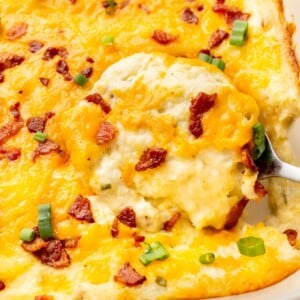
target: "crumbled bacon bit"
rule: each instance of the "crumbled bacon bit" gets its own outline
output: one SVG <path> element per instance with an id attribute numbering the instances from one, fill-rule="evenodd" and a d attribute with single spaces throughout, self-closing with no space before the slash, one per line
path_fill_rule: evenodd
<path id="1" fill-rule="evenodd" d="M 164 225 L 163 229 L 166 231 L 171 231 L 172 229 L 175 225 L 181 216 L 180 212 L 175 212 L 170 219 L 165 222 Z"/>
<path id="2" fill-rule="evenodd" d="M 11 28 L 8 30 L 7 35 L 9 40 L 13 40 L 18 39 L 25 35 L 27 32 L 28 24 L 24 23 L 20 23 L 15 25 Z"/>
<path id="3" fill-rule="evenodd" d="M 72 216 L 76 219 L 82 221 L 86 221 L 89 223 L 94 223 L 95 221 L 92 214 L 90 201 L 89 199 L 84 197 L 81 195 L 79 195 L 75 200 L 68 211 L 68 214 Z"/>
<path id="4" fill-rule="evenodd" d="M 38 41 L 33 40 L 29 42 L 29 50 L 31 53 L 35 53 L 39 51 L 44 45 L 43 43 Z"/>
<path id="5" fill-rule="evenodd" d="M 69 0 L 71 4 L 74 4 L 72 5 L 76 4 L 77 0 Z"/>
<path id="6" fill-rule="evenodd" d="M 201 4 L 197 6 L 197 9 L 199 12 L 203 10 L 204 9 L 204 5 L 202 4 Z"/>
<path id="7" fill-rule="evenodd" d="M 28 131 L 32 133 L 37 132 L 43 132 L 45 129 L 46 124 L 47 120 L 47 118 L 45 117 L 34 117 L 27 119 L 26 124 Z"/>
<path id="8" fill-rule="evenodd" d="M 102 121 L 104 122 L 101 122 L 96 136 L 96 142 L 98 145 L 102 145 L 110 143 L 115 137 L 117 132 L 115 126 L 110 123 L 106 121 Z"/>
<path id="9" fill-rule="evenodd" d="M 50 81 L 50 79 L 49 78 L 41 77 L 39 79 L 42 84 L 47 87 Z"/>
<path id="10" fill-rule="evenodd" d="M 52 153 L 50 152 L 55 152 L 62 155 L 62 156 L 65 155 L 64 151 L 60 149 L 60 146 L 53 142 L 49 140 L 44 141 L 46 142 L 38 142 L 37 146 L 33 154 L 33 161 L 35 161 L 38 156 L 46 155 Z"/>
<path id="11" fill-rule="evenodd" d="M 287 238 L 289 242 L 292 247 L 295 247 L 297 242 L 297 236 L 298 234 L 296 230 L 292 229 L 288 229 L 283 232 L 285 235 L 286 233 Z"/>
<path id="12" fill-rule="evenodd" d="M 128 286 L 128 287 L 132 287 L 143 283 L 146 279 L 146 277 L 141 275 L 131 266 L 129 262 L 126 262 L 120 269 L 117 275 L 114 276 L 114 280 L 118 282 L 120 282 Z"/>
<path id="13" fill-rule="evenodd" d="M 3 281 L 0 280 L 0 291 L 4 290 L 5 289 L 5 285 Z"/>
<path id="14" fill-rule="evenodd" d="M 210 37 L 208 44 L 210 49 L 214 48 L 220 45 L 223 41 L 229 37 L 229 34 L 227 32 L 220 29 L 217 29 Z"/>
<path id="15" fill-rule="evenodd" d="M 15 135 L 20 131 L 24 124 L 22 123 L 25 123 L 21 120 L 14 120 L 7 123 L 0 128 L 0 145 L 1 145 L 7 141 L 10 138 Z"/>
<path id="16" fill-rule="evenodd" d="M 213 9 L 213 11 L 220 14 L 224 16 L 226 23 L 231 27 L 235 20 L 242 20 L 246 21 L 249 19 L 250 15 L 249 13 L 245 13 L 240 11 L 238 8 L 230 6 L 224 4 L 225 1 L 218 1 L 214 4 Z"/>
<path id="17" fill-rule="evenodd" d="M 34 297 L 36 298 L 33 300 L 51 300 L 55 299 L 51 296 L 45 295 L 39 295 Z"/>
<path id="18" fill-rule="evenodd" d="M 243 198 L 233 206 L 227 215 L 224 227 L 227 230 L 229 230 L 236 226 L 243 211 L 247 204 L 248 204 L 249 200 L 245 198 Z"/>
<path id="19" fill-rule="evenodd" d="M 135 212 L 132 207 L 126 207 L 121 211 L 117 217 L 120 222 L 129 227 L 133 228 L 137 226 L 136 221 L 136 216 Z"/>
<path id="20" fill-rule="evenodd" d="M 63 77 L 65 81 L 71 81 L 73 79 L 71 74 L 70 74 L 68 65 L 66 61 L 64 60 L 59 60 L 56 65 L 56 69 L 57 73 L 61 74 Z"/>
<path id="21" fill-rule="evenodd" d="M 92 75 L 93 71 L 93 68 L 92 67 L 89 67 L 85 68 L 85 69 L 81 71 L 81 74 L 85 76 L 87 78 L 88 78 Z"/>
<path id="22" fill-rule="evenodd" d="M 174 35 L 164 32 L 166 31 L 160 30 L 154 30 L 152 37 L 155 41 L 161 44 L 166 45 L 177 40 L 178 37 Z"/>
<path id="23" fill-rule="evenodd" d="M 182 13 L 182 20 L 187 23 L 190 24 L 198 24 L 199 20 L 198 16 L 192 12 L 191 8 L 187 7 L 185 8 L 184 9 Z"/>
<path id="24" fill-rule="evenodd" d="M 64 246 L 63 242 L 59 240 L 50 240 L 45 247 L 42 248 L 37 255 L 40 258 L 41 262 L 52 267 L 57 268 L 61 268 L 69 266 L 71 262 L 69 255 L 65 249 Z"/>
<path id="25" fill-rule="evenodd" d="M 4 54 L 0 54 L 0 73 L 7 69 L 12 68 L 16 66 L 21 64 L 25 59 L 23 56 L 20 56 L 12 54 L 7 54 L 9 55 Z"/>
<path id="26" fill-rule="evenodd" d="M 20 104 L 21 103 L 17 102 L 15 103 L 9 107 L 10 112 L 14 118 L 14 119 L 19 120 L 21 118 L 20 109 L 19 111 L 20 105 Z"/>
<path id="27" fill-rule="evenodd" d="M 256 181 L 255 184 L 254 188 L 255 192 L 258 196 L 260 198 L 262 198 L 267 195 L 268 192 L 264 186 L 260 182 Z"/>
<path id="28" fill-rule="evenodd" d="M 94 63 L 94 59 L 93 58 L 88 56 L 87 58 L 86 56 L 86 61 L 90 63 Z"/>
<path id="29" fill-rule="evenodd" d="M 138 8 L 142 10 L 144 13 L 149 14 L 151 13 L 150 9 L 147 8 L 145 4 L 141 3 L 139 3 L 138 6 Z"/>
<path id="30" fill-rule="evenodd" d="M 166 158 L 167 152 L 166 150 L 162 148 L 158 148 L 154 147 L 155 148 L 149 148 L 144 151 L 140 158 L 138 163 L 135 166 L 135 170 L 138 171 L 144 171 L 148 169 L 151 169 L 159 167 L 164 162 Z"/>
<path id="31" fill-rule="evenodd" d="M 255 172 L 256 170 L 257 172 L 257 166 L 256 166 L 254 161 L 250 153 L 250 149 L 248 144 L 244 146 L 241 151 L 241 161 L 244 166 L 249 169 Z"/>
<path id="32" fill-rule="evenodd" d="M 104 100 L 100 94 L 98 93 L 93 93 L 95 94 L 91 94 L 85 97 L 85 101 L 86 99 L 87 101 L 95 104 L 100 105 L 100 106 L 104 113 L 108 114 L 111 110 L 111 109 L 110 105 L 106 102 Z"/>
<path id="33" fill-rule="evenodd" d="M 21 155 L 21 149 L 19 148 L 8 148 L 0 147 L 0 160 L 4 157 L 10 161 L 14 161 L 18 159 Z"/>
<path id="34" fill-rule="evenodd" d="M 3 83 L 4 81 L 4 75 L 1 71 L 0 76 L 0 83 Z"/>
<path id="35" fill-rule="evenodd" d="M 25 251 L 33 253 L 38 251 L 42 249 L 44 246 L 45 248 L 48 242 L 39 237 L 35 237 L 35 239 L 33 241 L 29 242 L 22 242 L 21 246 Z"/>
<path id="36" fill-rule="evenodd" d="M 119 232 L 119 230 L 118 225 L 119 221 L 117 217 L 115 217 L 111 228 L 111 233 L 112 237 L 116 238 L 118 236 Z"/>
<path id="37" fill-rule="evenodd" d="M 145 240 L 145 236 L 137 235 L 136 233 L 133 235 L 134 239 L 134 243 L 135 247 L 140 247 L 142 242 L 146 241 Z"/>
<path id="38" fill-rule="evenodd" d="M 66 249 L 67 248 L 76 248 L 78 245 L 78 243 L 81 238 L 81 236 L 76 236 L 78 237 L 62 240 L 62 241 Z"/>
<path id="39" fill-rule="evenodd" d="M 213 107 L 213 104 L 214 106 L 217 95 L 218 94 L 213 94 L 209 95 L 205 93 L 201 92 L 191 101 L 190 110 L 189 129 L 195 138 L 199 138 L 203 133 L 201 118 L 203 114 Z"/>
<path id="40" fill-rule="evenodd" d="M 52 59 L 57 55 L 59 55 L 61 58 L 66 59 L 68 55 L 68 52 L 66 48 L 64 47 L 48 47 L 45 51 L 43 55 L 43 60 L 47 60 L 48 61 Z"/>

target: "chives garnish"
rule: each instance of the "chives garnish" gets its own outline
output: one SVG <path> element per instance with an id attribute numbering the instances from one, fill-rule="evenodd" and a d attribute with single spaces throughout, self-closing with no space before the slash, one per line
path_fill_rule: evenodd
<path id="1" fill-rule="evenodd" d="M 245 42 L 247 35 L 248 27 L 248 23 L 247 21 L 239 20 L 235 20 L 233 24 L 233 26 L 229 42 L 231 46 L 232 45 L 239 46 L 243 46 Z"/>
<path id="2" fill-rule="evenodd" d="M 253 152 L 253 156 L 254 160 L 258 159 L 263 153 L 264 152 L 266 148 L 265 137 L 265 131 L 263 126 L 261 123 L 257 123 L 252 127 L 253 133 L 254 148 Z"/>
<path id="3" fill-rule="evenodd" d="M 258 237 L 255 237 L 251 236 L 249 237 L 241 238 L 237 243 L 239 251 L 243 255 L 252 257 L 262 255 L 265 253 L 265 249 L 264 240 Z"/>
<path id="4" fill-rule="evenodd" d="M 114 44 L 114 39 L 116 38 L 112 35 L 104 35 L 102 38 L 101 43 L 102 41 L 102 45 L 106 46 L 110 46 Z"/>
<path id="5" fill-rule="evenodd" d="M 212 57 L 209 55 L 205 53 L 200 53 L 198 57 L 199 59 L 203 61 L 208 63 L 212 63 Z"/>
<path id="6" fill-rule="evenodd" d="M 203 254 L 199 257 L 199 261 L 203 264 L 210 264 L 214 262 L 215 261 L 215 257 L 214 253 L 209 253 L 211 252 Z"/>
<path id="7" fill-rule="evenodd" d="M 47 134 L 43 132 L 38 131 L 34 134 L 33 138 L 35 138 L 33 139 L 39 142 L 45 142 L 47 138 Z"/>
<path id="8" fill-rule="evenodd" d="M 31 228 L 23 228 L 20 232 L 20 239 L 23 241 L 29 242 L 33 241 L 35 237 L 35 233 L 33 229 Z"/>
<path id="9" fill-rule="evenodd" d="M 169 257 L 169 253 L 168 252 L 163 245 L 159 242 L 154 242 L 150 244 L 144 243 L 148 246 L 147 247 L 144 251 L 144 252 L 139 258 L 142 264 L 146 266 L 147 265 L 151 263 L 152 261 L 157 260 L 161 260 L 165 259 Z"/>
<path id="10" fill-rule="evenodd" d="M 101 185 L 101 189 L 102 191 L 107 190 L 112 188 L 112 185 L 109 183 Z"/>
<path id="11" fill-rule="evenodd" d="M 79 73 L 75 75 L 73 79 L 74 82 L 80 86 L 84 86 L 88 81 L 88 78 L 83 75 L 84 74 Z"/>
<path id="12" fill-rule="evenodd" d="M 219 58 L 216 58 L 212 59 L 211 65 L 212 64 L 216 66 L 216 67 L 223 71 L 224 71 L 225 67 L 225 63 L 220 59 Z"/>
<path id="13" fill-rule="evenodd" d="M 38 208 L 38 223 L 39 231 L 41 238 L 46 239 L 52 238 L 53 236 L 53 231 L 51 221 L 51 205 L 49 204 L 40 204 Z"/>

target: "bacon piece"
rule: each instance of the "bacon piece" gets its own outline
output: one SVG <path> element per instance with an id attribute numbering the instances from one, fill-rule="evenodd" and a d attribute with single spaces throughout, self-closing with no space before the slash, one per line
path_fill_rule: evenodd
<path id="1" fill-rule="evenodd" d="M 88 56 L 87 58 L 86 56 L 86 61 L 90 63 L 94 63 L 94 59 L 93 58 Z"/>
<path id="2" fill-rule="evenodd" d="M 146 241 L 145 240 L 145 236 L 137 235 L 136 233 L 133 235 L 134 239 L 134 243 L 135 247 L 140 247 L 142 242 Z"/>
<path id="3" fill-rule="evenodd" d="M 199 12 L 203 10 L 204 9 L 204 5 L 203 4 L 199 4 L 197 7 L 197 9 Z"/>
<path id="4" fill-rule="evenodd" d="M 297 242 L 297 236 L 298 234 L 296 230 L 292 229 L 288 229 L 283 232 L 285 235 L 286 233 L 287 238 L 289 242 L 292 247 L 295 247 Z"/>
<path id="5" fill-rule="evenodd" d="M 56 152 L 63 155 L 64 153 L 64 151 L 60 149 L 60 146 L 53 142 L 49 140 L 44 141 L 46 142 L 38 142 L 37 146 L 33 154 L 33 160 L 35 161 L 38 156 L 46 155 L 51 153 L 52 152 Z"/>
<path id="6" fill-rule="evenodd" d="M 12 68 L 16 66 L 21 64 L 25 59 L 23 56 L 20 56 L 12 54 L 7 54 L 9 55 L 4 54 L 0 54 L 0 73 L 7 69 Z"/>
<path id="7" fill-rule="evenodd" d="M 38 295 L 37 297 L 36 295 L 34 300 L 53 300 L 54 299 L 53 296 L 43 295 Z"/>
<path id="8" fill-rule="evenodd" d="M 49 78 L 41 77 L 39 79 L 42 84 L 47 87 L 50 81 L 50 79 Z"/>
<path id="9" fill-rule="evenodd" d="M 48 242 L 39 237 L 35 237 L 35 239 L 33 241 L 29 242 L 22 242 L 21 246 L 25 251 L 33 253 L 38 251 L 47 246 Z"/>
<path id="10" fill-rule="evenodd" d="M 39 51 L 44 45 L 43 43 L 38 41 L 33 40 L 29 42 L 29 50 L 31 53 L 35 53 Z"/>
<path id="11" fill-rule="evenodd" d="M 138 6 L 138 8 L 142 10 L 144 13 L 149 14 L 151 13 L 150 9 L 147 8 L 145 4 L 141 3 L 139 3 Z"/>
<path id="12" fill-rule="evenodd" d="M 119 214 L 117 217 L 120 222 L 129 227 L 133 228 L 137 226 L 136 221 L 136 216 L 135 212 L 132 207 L 125 207 Z"/>
<path id="13" fill-rule="evenodd" d="M 241 151 L 241 161 L 244 166 L 249 169 L 255 172 L 256 170 L 257 172 L 257 166 L 256 166 L 254 161 L 250 153 L 250 149 L 248 144 L 244 146 Z"/>
<path id="14" fill-rule="evenodd" d="M 120 282 L 128 286 L 128 287 L 132 287 L 143 283 L 146 279 L 146 277 L 142 275 L 141 275 L 131 266 L 129 262 L 126 262 L 120 269 L 117 275 L 114 276 L 114 280 L 118 282 Z"/>
<path id="15" fill-rule="evenodd" d="M 173 42 L 177 40 L 178 37 L 174 35 L 164 32 L 166 31 L 160 30 L 154 30 L 152 37 L 155 41 L 161 44 L 166 45 Z"/>
<path id="16" fill-rule="evenodd" d="M 9 40 L 13 40 L 18 39 L 25 35 L 27 32 L 28 25 L 25 23 L 20 23 L 15 25 L 11 28 L 8 30 L 7 35 Z"/>
<path id="17" fill-rule="evenodd" d="M 48 47 L 45 51 L 42 58 L 44 60 L 50 61 L 52 59 L 57 55 L 59 55 L 61 58 L 66 59 L 68 55 L 68 52 L 66 48 L 64 47 Z"/>
<path id="18" fill-rule="evenodd" d="M 224 227 L 227 230 L 229 230 L 236 226 L 240 217 L 241 216 L 243 211 L 247 204 L 248 204 L 249 200 L 245 198 L 243 198 L 233 206 L 227 215 Z"/>
<path id="19" fill-rule="evenodd" d="M 119 230 L 118 225 L 119 221 L 117 217 L 115 218 L 114 219 L 111 229 L 111 233 L 112 237 L 116 238 L 118 236 L 119 232 Z"/>
<path id="20" fill-rule="evenodd" d="M 117 132 L 114 126 L 110 123 L 106 121 L 102 121 L 104 122 L 101 122 L 96 136 L 96 142 L 98 145 L 102 145 L 110 143 L 115 137 Z"/>
<path id="21" fill-rule="evenodd" d="M 85 69 L 81 71 L 81 74 L 85 76 L 87 78 L 88 78 L 92 75 L 93 71 L 93 68 L 92 67 L 89 67 L 85 68 Z"/>
<path id="22" fill-rule="evenodd" d="M 77 197 L 72 205 L 68 211 L 68 214 L 74 217 L 75 219 L 83 221 L 87 221 L 89 223 L 94 223 L 95 221 L 92 214 L 90 200 L 86 198 L 81 195 L 77 196 Z"/>
<path id="23" fill-rule="evenodd" d="M 229 33 L 220 29 L 217 29 L 210 37 L 209 42 L 208 40 L 208 45 L 210 49 L 214 48 L 220 45 L 223 41 L 229 37 Z"/>
<path id="24" fill-rule="evenodd" d="M 26 124 L 28 131 L 32 133 L 37 131 L 42 132 L 45 130 L 46 122 L 47 122 L 47 118 L 45 117 L 34 117 L 27 119 Z"/>
<path id="25" fill-rule="evenodd" d="M 69 71 L 69 68 L 67 62 L 64 60 L 59 60 L 56 65 L 56 69 L 57 73 L 58 73 L 62 75 L 65 81 L 71 81 L 73 78 Z"/>
<path id="26" fill-rule="evenodd" d="M 81 239 L 81 236 L 78 236 L 73 238 L 62 240 L 63 243 L 65 248 L 76 248 L 80 239 Z"/>
<path id="27" fill-rule="evenodd" d="M 67 252 L 64 247 L 64 243 L 62 241 L 58 240 L 50 240 L 45 247 L 42 248 L 37 255 L 40 259 L 42 263 L 50 266 L 56 268 L 61 268 L 69 266 L 71 262 L 70 258 Z"/>
<path id="28" fill-rule="evenodd" d="M 138 163 L 135 166 L 135 170 L 138 171 L 144 171 L 148 169 L 152 169 L 156 168 L 161 165 L 165 161 L 167 153 L 167 151 L 166 150 L 162 148 L 158 148 L 154 147 L 155 148 L 149 148 L 144 151 L 140 158 Z"/>
<path id="29" fill-rule="evenodd" d="M 0 160 L 4 157 L 8 159 L 10 161 L 14 161 L 18 159 L 21 155 L 21 149 L 19 148 L 8 148 L 0 147 Z"/>
<path id="30" fill-rule="evenodd" d="M 182 20 L 187 23 L 190 24 L 198 24 L 199 20 L 198 16 L 194 14 L 192 10 L 190 9 L 192 8 L 187 7 L 185 8 L 184 9 L 182 13 Z"/>
<path id="31" fill-rule="evenodd" d="M 71 4 L 74 4 L 72 5 L 76 4 L 77 0 L 69 0 Z"/>
<path id="32" fill-rule="evenodd" d="M 256 181 L 255 184 L 254 188 L 255 192 L 258 196 L 260 198 L 262 198 L 267 195 L 268 192 L 264 186 L 260 182 Z"/>
<path id="33" fill-rule="evenodd" d="M 1 145 L 7 141 L 10 138 L 15 135 L 20 131 L 24 124 L 25 123 L 21 120 L 14 120 L 7 123 L 0 128 L 0 145 Z"/>
<path id="34" fill-rule="evenodd" d="M 205 93 L 201 92 L 191 101 L 190 110 L 189 129 L 195 138 L 199 138 L 203 133 L 201 118 L 203 114 L 213 107 L 213 104 L 214 106 L 217 95 L 218 94 L 213 94 L 209 95 Z"/>
<path id="35" fill-rule="evenodd" d="M 178 220 L 181 216 L 180 212 L 175 212 L 170 219 L 165 222 L 164 225 L 163 229 L 166 231 L 171 231 L 173 227 L 174 227 Z"/>
<path id="36" fill-rule="evenodd" d="M 245 13 L 240 11 L 238 8 L 230 6 L 224 4 L 225 1 L 218 1 L 214 4 L 213 8 L 213 11 L 224 16 L 226 23 L 231 27 L 235 20 L 242 20 L 246 21 L 249 19 L 250 15 L 249 13 Z"/>
<path id="37" fill-rule="evenodd" d="M 106 102 L 104 100 L 100 94 L 99 93 L 96 93 L 89 95 L 85 97 L 85 101 L 86 99 L 87 101 L 95 104 L 100 105 L 100 106 L 104 113 L 108 114 L 111 110 L 111 109 L 110 105 Z"/>
<path id="38" fill-rule="evenodd" d="M 5 285 L 3 281 L 0 280 L 0 291 L 4 290 L 5 289 Z"/>
<path id="39" fill-rule="evenodd" d="M 4 74 L 2 73 L 0 73 L 0 83 L 3 83 L 4 81 Z"/>
<path id="40" fill-rule="evenodd" d="M 20 105 L 20 104 L 21 103 L 17 102 L 15 103 L 9 107 L 10 111 L 10 112 L 14 118 L 14 119 L 19 120 L 21 118 L 20 109 L 19 111 Z"/>

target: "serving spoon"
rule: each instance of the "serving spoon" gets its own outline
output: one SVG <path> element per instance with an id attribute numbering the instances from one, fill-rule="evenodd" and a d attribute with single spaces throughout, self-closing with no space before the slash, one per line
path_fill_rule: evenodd
<path id="1" fill-rule="evenodd" d="M 261 157 L 257 160 L 255 162 L 258 168 L 259 174 L 259 179 L 265 179 L 273 177 L 279 177 L 287 179 L 296 182 L 300 182 L 300 167 L 295 166 L 287 163 L 281 160 L 276 153 L 267 134 L 265 134 L 265 143 L 266 149 Z"/>

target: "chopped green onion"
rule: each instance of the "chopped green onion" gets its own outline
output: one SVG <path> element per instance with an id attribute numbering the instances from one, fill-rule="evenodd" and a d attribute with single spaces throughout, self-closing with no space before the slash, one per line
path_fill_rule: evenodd
<path id="1" fill-rule="evenodd" d="M 53 236 L 53 231 L 51 221 L 51 205 L 49 204 L 40 204 L 38 208 L 38 223 L 39 231 L 41 238 L 46 239 L 52 238 Z"/>
<path id="2" fill-rule="evenodd" d="M 25 228 L 20 231 L 20 239 L 23 241 L 29 242 L 33 241 L 35 237 L 35 233 L 33 229 L 31 228 Z"/>
<path id="3" fill-rule="evenodd" d="M 218 58 L 214 58 L 214 60 L 213 58 L 211 64 L 214 65 L 221 70 L 224 71 L 226 65 L 225 64 L 222 60 Z"/>
<path id="4" fill-rule="evenodd" d="M 241 20 L 237 20 L 235 21 L 234 21 L 232 30 L 229 42 L 232 45 L 239 46 L 243 46 L 245 42 L 247 36 L 248 26 L 248 22 L 246 21 Z"/>
<path id="5" fill-rule="evenodd" d="M 206 254 L 202 254 L 199 258 L 199 261 L 203 264 L 210 264 L 214 262 L 215 261 L 215 257 L 214 253 L 204 253 Z"/>
<path id="6" fill-rule="evenodd" d="M 111 15 L 112 14 L 115 12 L 115 7 L 116 9 L 117 3 L 113 0 L 106 0 L 105 2 L 104 0 L 105 7 L 106 5 L 106 10 L 105 10 L 107 14 Z"/>
<path id="7" fill-rule="evenodd" d="M 211 56 L 205 53 L 200 53 L 198 57 L 199 59 L 210 64 L 211 62 L 212 64 L 212 60 L 213 60 Z"/>
<path id="8" fill-rule="evenodd" d="M 102 191 L 107 190 L 112 188 L 112 185 L 109 183 L 101 185 L 101 189 Z"/>
<path id="9" fill-rule="evenodd" d="M 79 86 L 83 86 L 88 82 L 88 78 L 83 75 L 82 73 L 79 73 L 75 75 L 73 79 L 75 83 L 79 85 Z"/>
<path id="10" fill-rule="evenodd" d="M 139 258 L 142 264 L 146 266 L 147 265 L 153 261 L 156 260 L 161 260 L 165 259 L 169 257 L 169 253 L 168 252 L 163 245 L 159 242 L 154 242 L 149 245 L 150 244 L 145 244 L 148 246 L 147 247 L 144 251 L 144 252 Z"/>
<path id="11" fill-rule="evenodd" d="M 115 43 L 114 42 L 115 37 L 112 35 L 104 35 L 102 38 L 101 43 L 102 41 L 102 45 L 107 46 L 111 46 Z"/>
<path id="12" fill-rule="evenodd" d="M 160 276 L 157 276 L 155 280 L 156 283 L 161 286 L 166 287 L 167 285 L 167 280 L 164 278 Z"/>
<path id="13" fill-rule="evenodd" d="M 47 134 L 43 132 L 38 131 L 34 134 L 33 138 L 35 138 L 33 139 L 39 142 L 45 142 L 47 138 Z"/>
<path id="14" fill-rule="evenodd" d="M 242 238 L 237 242 L 238 248 L 241 254 L 243 255 L 252 257 L 262 255 L 265 253 L 265 248 L 263 239 L 257 237 L 249 236 L 251 237 Z"/>
<path id="15" fill-rule="evenodd" d="M 263 153 L 264 152 L 266 148 L 265 137 L 265 131 L 263 125 L 260 123 L 258 123 L 254 125 L 252 129 L 253 131 L 253 137 L 254 145 L 253 156 L 254 160 L 258 159 Z"/>

